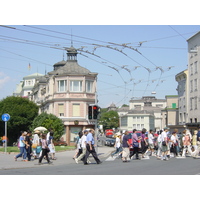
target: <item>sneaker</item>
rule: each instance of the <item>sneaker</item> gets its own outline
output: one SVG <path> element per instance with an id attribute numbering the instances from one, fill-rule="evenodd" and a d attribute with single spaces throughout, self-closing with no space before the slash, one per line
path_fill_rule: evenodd
<path id="1" fill-rule="evenodd" d="M 79 159 L 75 158 L 75 161 L 78 165 L 78 160 Z"/>
<path id="2" fill-rule="evenodd" d="M 48 162 L 48 164 L 52 164 L 54 162 L 49 161 L 51 162 Z"/>
<path id="3" fill-rule="evenodd" d="M 14 155 L 14 160 L 17 161 L 16 155 L 15 157 Z"/>

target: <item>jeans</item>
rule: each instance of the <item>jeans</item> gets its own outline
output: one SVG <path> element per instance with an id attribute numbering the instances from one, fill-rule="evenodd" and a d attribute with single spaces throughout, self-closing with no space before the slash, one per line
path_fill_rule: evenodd
<path id="1" fill-rule="evenodd" d="M 117 148 L 116 146 L 116 151 L 110 155 L 112 156 L 122 151 L 122 148 L 121 147 Z"/>
<path id="2" fill-rule="evenodd" d="M 25 147 L 20 147 L 20 152 L 16 157 L 16 158 L 24 156 L 23 157 L 24 161 L 25 160 L 27 155 Z"/>
<path id="3" fill-rule="evenodd" d="M 29 145 L 26 149 L 27 157 L 29 162 L 31 159 L 31 154 L 32 150 L 30 146 Z"/>

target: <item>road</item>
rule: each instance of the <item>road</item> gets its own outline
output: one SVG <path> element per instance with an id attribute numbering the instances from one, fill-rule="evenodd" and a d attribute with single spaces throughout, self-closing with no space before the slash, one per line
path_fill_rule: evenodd
<path id="1" fill-rule="evenodd" d="M 131 160 L 130 162 L 124 163 L 119 159 L 114 159 L 109 156 L 109 154 L 103 154 L 107 156 L 98 155 L 103 162 L 104 163 L 97 165 L 91 156 L 90 161 L 91 159 L 92 163 L 88 165 L 83 165 L 81 161 L 78 165 L 77 165 L 71 157 L 66 157 L 66 159 L 62 156 L 51 165 L 45 164 L 38 166 L 36 161 L 32 166 L 26 167 L 21 167 L 15 168 L 15 167 L 7 169 L 0 169 L 0 174 L 3 175 L 200 175 L 200 159 L 196 159 L 189 157 L 184 159 L 172 158 L 170 160 L 166 161 L 157 160 L 156 157 L 150 157 L 149 159 L 137 160 Z M 107 147 L 108 152 L 109 151 L 114 148 Z"/>

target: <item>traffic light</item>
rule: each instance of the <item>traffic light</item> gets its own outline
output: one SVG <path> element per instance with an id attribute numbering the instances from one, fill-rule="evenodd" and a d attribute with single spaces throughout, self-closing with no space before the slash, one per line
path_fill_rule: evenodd
<path id="1" fill-rule="evenodd" d="M 94 105 L 93 108 L 93 119 L 97 119 L 98 115 L 98 106 Z"/>
<path id="2" fill-rule="evenodd" d="M 88 118 L 89 120 L 93 119 L 97 119 L 100 112 L 100 107 L 96 105 L 89 105 L 88 108 Z"/>
<path id="3" fill-rule="evenodd" d="M 92 106 L 88 106 L 88 119 L 92 119 L 93 115 L 92 116 L 93 111 L 92 113 L 93 110 L 93 107 Z"/>

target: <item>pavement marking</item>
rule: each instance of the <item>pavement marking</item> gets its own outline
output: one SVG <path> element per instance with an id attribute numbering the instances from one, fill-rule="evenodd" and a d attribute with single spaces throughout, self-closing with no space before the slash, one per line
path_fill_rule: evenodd
<path id="1" fill-rule="evenodd" d="M 110 156 L 104 161 L 113 161 L 118 157 L 114 157 Z"/>

